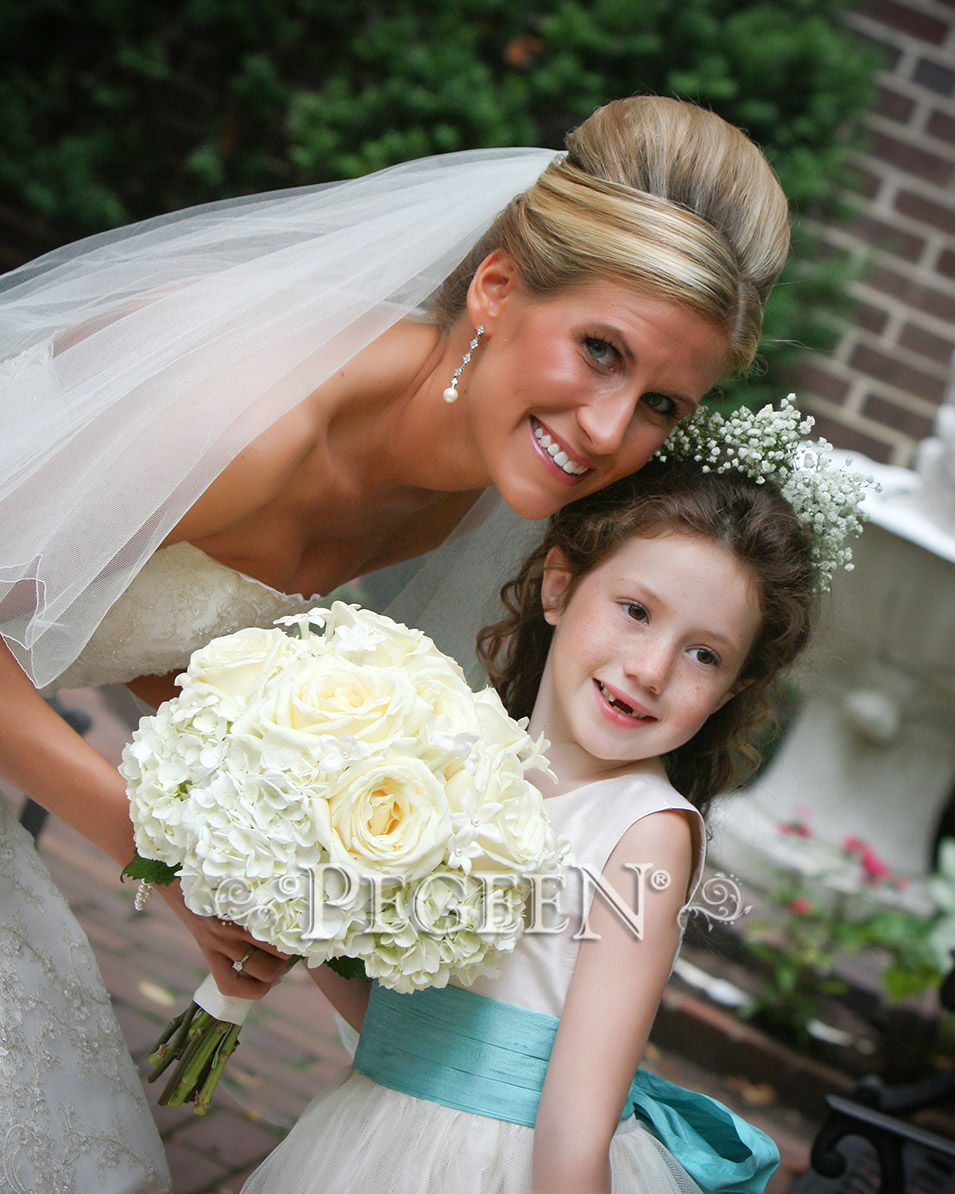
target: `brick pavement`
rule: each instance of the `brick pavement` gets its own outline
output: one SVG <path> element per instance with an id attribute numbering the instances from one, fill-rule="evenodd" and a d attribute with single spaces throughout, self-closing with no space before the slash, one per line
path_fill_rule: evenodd
<path id="1" fill-rule="evenodd" d="M 293 971 L 254 1011 L 243 1029 L 239 1050 L 231 1059 L 209 1114 L 196 1118 L 191 1109 L 159 1107 L 159 1084 L 144 1085 L 168 1154 L 176 1194 L 237 1194 L 247 1176 L 284 1135 L 313 1095 L 323 1088 L 347 1061 L 330 1009 L 303 971 Z M 141 1074 L 147 1072 L 146 1056 L 166 1021 L 186 1005 L 206 971 L 198 948 L 160 898 L 154 898 L 144 914 L 133 909 L 134 885 L 120 885 L 113 862 L 73 831 L 51 817 L 41 836 L 41 853 L 89 937 L 124 1034 Z M 737 1075 L 712 1075 L 672 1050 L 664 1053 L 650 1045 L 645 1064 L 671 1080 L 715 1095 L 770 1133 L 780 1146 L 784 1162 L 766 1194 L 785 1194 L 794 1176 L 805 1166 L 814 1123 L 781 1103 L 775 1090 Z M 83 709 L 94 717 L 88 741 L 115 762 L 129 733 L 128 708 L 108 694 L 85 691 L 63 694 L 64 705 Z"/>

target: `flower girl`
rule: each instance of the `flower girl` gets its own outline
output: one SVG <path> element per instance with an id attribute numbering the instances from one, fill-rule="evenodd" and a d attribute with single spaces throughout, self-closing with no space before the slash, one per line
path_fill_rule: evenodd
<path id="1" fill-rule="evenodd" d="M 568 506 L 552 518 L 544 540 L 503 592 L 507 617 L 481 634 L 485 664 L 513 716 L 530 715 L 530 731 L 546 735 L 557 784 L 539 777 L 551 821 L 571 845 L 561 880 L 536 892 L 525 932 L 495 978 L 402 995 L 352 979 L 334 993 L 345 1015 L 363 1024 L 353 1069 L 311 1104 L 288 1137 L 249 1179 L 243 1194 L 546 1194 L 692 1194 L 697 1191 L 758 1194 L 779 1161 L 773 1142 L 710 1098 L 681 1089 L 638 1068 L 680 941 L 685 910 L 702 872 L 705 807 L 715 794 L 738 781 L 752 731 L 768 714 L 776 678 L 806 644 L 819 591 L 848 554 L 841 545 L 847 531 L 857 531 L 861 480 L 799 441 L 807 426 L 786 403 L 780 411 L 740 412 L 728 420 L 702 412 L 674 432 L 658 460 L 616 485 Z"/>

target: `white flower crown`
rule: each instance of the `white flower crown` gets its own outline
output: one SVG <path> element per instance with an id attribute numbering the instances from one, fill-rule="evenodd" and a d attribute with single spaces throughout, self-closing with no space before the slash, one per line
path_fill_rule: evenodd
<path id="1" fill-rule="evenodd" d="M 822 438 L 811 443 L 805 439 L 815 423 L 811 416 L 801 420 L 795 405 L 795 396 L 791 393 L 776 410 L 770 404 L 757 411 L 742 407 L 726 417 L 703 405 L 673 430 L 655 457 L 660 460 L 676 459 L 698 462 L 703 472 L 740 472 L 760 484 L 772 480 L 810 533 L 813 546 L 812 557 L 819 576 L 820 591 L 830 588 L 832 572 L 840 565 L 851 571 L 851 552 L 844 540 L 861 533 L 865 517 L 860 505 L 867 488 L 879 488 L 871 477 L 851 471 L 848 466 L 834 467 L 831 457 L 832 446 Z"/>

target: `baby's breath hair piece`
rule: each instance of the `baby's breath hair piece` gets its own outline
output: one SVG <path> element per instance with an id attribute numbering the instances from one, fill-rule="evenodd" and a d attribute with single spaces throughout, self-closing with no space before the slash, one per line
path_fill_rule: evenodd
<path id="1" fill-rule="evenodd" d="M 812 442 L 805 439 L 815 423 L 811 416 L 801 420 L 792 393 L 775 410 L 770 404 L 757 411 L 742 407 L 726 417 L 703 405 L 675 428 L 655 456 L 663 462 L 672 459 L 695 461 L 704 473 L 738 471 L 761 485 L 772 480 L 811 535 L 820 591 L 829 590 L 833 571 L 840 565 L 851 571 L 851 552 L 844 540 L 861 533 L 865 516 L 860 506 L 866 489 L 878 489 L 871 477 L 851 471 L 848 466 L 834 467 L 830 444 L 822 438 Z"/>

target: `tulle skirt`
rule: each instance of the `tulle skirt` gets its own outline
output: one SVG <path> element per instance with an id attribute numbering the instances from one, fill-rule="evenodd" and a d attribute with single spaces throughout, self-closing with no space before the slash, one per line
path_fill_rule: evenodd
<path id="1" fill-rule="evenodd" d="M 313 1100 L 284 1142 L 266 1160 L 243 1185 L 242 1194 L 530 1194 L 534 1129 L 453 1109 L 386 1088 L 350 1068 L 343 1071 L 337 1083 Z M 703 1194 L 658 1140 L 633 1119 L 622 1126 L 612 1140 L 610 1154 L 614 1194 Z"/>

